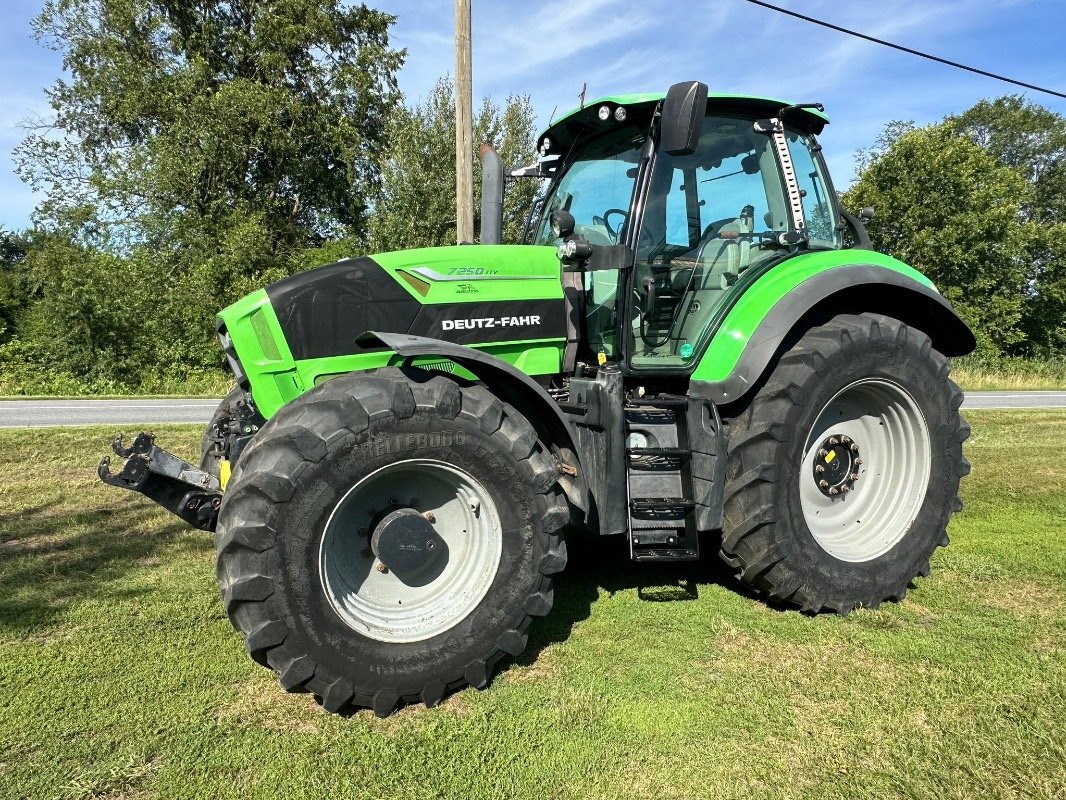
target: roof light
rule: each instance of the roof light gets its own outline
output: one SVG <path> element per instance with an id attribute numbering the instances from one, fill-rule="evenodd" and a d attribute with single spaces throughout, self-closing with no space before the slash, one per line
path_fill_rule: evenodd
<path id="1" fill-rule="evenodd" d="M 624 107 L 620 106 L 615 109 L 614 114 L 615 121 L 622 122 L 626 119 L 626 111 Z"/>
<path id="2" fill-rule="evenodd" d="M 546 155 L 551 148 L 552 142 L 549 137 L 544 137 L 541 143 L 540 152 L 542 155 Z"/>
<path id="3" fill-rule="evenodd" d="M 604 122 L 608 121 L 611 116 L 611 110 L 609 106 L 605 105 L 601 105 L 598 110 L 597 114 L 599 119 Z"/>

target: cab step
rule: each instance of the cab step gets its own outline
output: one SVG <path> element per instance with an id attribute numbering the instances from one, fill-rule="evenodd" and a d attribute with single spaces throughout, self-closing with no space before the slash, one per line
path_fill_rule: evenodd
<path id="1" fill-rule="evenodd" d="M 693 560 L 699 557 L 696 528 L 692 511 L 698 506 L 692 495 L 689 462 L 692 454 L 688 446 L 685 428 L 688 402 L 684 397 L 668 395 L 627 398 L 625 412 L 626 458 L 630 556 L 635 561 L 674 561 Z"/>
<path id="2" fill-rule="evenodd" d="M 695 507 L 696 503 L 693 499 L 679 497 L 675 498 L 639 498 L 630 500 L 630 507 L 632 511 L 637 513 L 646 512 L 668 511 L 681 513 Z"/>

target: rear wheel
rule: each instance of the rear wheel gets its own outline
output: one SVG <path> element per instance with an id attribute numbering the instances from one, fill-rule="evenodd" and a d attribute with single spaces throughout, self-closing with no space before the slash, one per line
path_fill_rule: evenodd
<path id="1" fill-rule="evenodd" d="M 499 658 L 523 651 L 531 618 L 548 613 L 552 600 L 552 575 L 565 565 L 565 547 L 558 532 L 570 518 L 553 462 L 525 418 L 481 387 L 461 387 L 450 379 L 417 371 L 386 370 L 370 375 L 352 375 L 327 382 L 277 412 L 244 452 L 225 494 L 218 525 L 217 572 L 227 612 L 253 658 L 275 670 L 287 691 L 312 691 L 331 712 L 367 706 L 383 716 L 404 702 L 436 704 L 450 691 L 467 684 L 483 688 Z"/>
<path id="2" fill-rule="evenodd" d="M 937 546 L 947 545 L 946 526 L 951 513 L 962 508 L 957 493 L 960 480 L 970 470 L 961 447 L 970 430 L 958 413 L 963 394 L 948 378 L 949 363 L 925 334 L 881 314 L 841 315 L 806 332 L 782 358 L 744 412 L 731 421 L 722 550 L 724 561 L 739 569 L 742 580 L 776 600 L 813 612 L 830 609 L 843 614 L 858 606 L 875 607 L 886 599 L 901 600 L 913 578 L 928 574 L 930 557 Z"/>

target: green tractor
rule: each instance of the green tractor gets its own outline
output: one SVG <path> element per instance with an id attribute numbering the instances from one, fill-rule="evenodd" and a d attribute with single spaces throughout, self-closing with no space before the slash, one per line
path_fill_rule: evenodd
<path id="1" fill-rule="evenodd" d="M 553 607 L 553 576 L 567 565 L 564 531 L 623 537 L 635 562 L 680 562 L 700 557 L 700 532 L 743 582 L 771 602 L 808 613 L 848 611 L 902 598 L 914 577 L 927 574 L 969 468 L 961 447 L 970 430 L 958 413 L 963 394 L 949 379 L 949 357 L 971 352 L 975 337 L 926 277 L 900 261 L 872 251 L 862 220 L 840 207 L 815 138 L 827 122 L 821 106 L 710 92 L 694 81 L 660 94 L 616 95 L 574 110 L 542 134 L 537 163 L 510 174 L 543 182 L 522 245 L 498 245 L 502 168 L 488 163 L 482 245 L 433 248 L 347 259 L 292 276 L 245 297 L 218 314 L 217 332 L 238 388 L 222 403 L 205 436 L 199 465 L 159 449 L 149 433 L 114 450 L 127 459 L 119 474 L 99 466 L 104 481 L 143 493 L 194 526 L 215 532 L 218 578 L 226 612 L 255 660 L 276 672 L 285 690 L 311 692 L 333 713 L 369 708 L 381 716 L 408 702 L 433 706 L 461 686 L 485 687 L 498 660 L 522 653 L 531 621 Z"/>

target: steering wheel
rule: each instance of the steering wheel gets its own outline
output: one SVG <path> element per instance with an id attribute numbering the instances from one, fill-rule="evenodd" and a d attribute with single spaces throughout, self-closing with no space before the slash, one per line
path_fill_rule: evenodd
<path id="1" fill-rule="evenodd" d="M 608 233 L 617 243 L 621 228 L 625 223 L 629 215 L 628 211 L 617 208 L 611 208 L 604 211 L 602 217 L 603 223 Z M 620 223 L 618 229 L 613 228 L 608 220 L 610 216 L 615 214 L 619 215 L 623 218 Z"/>

